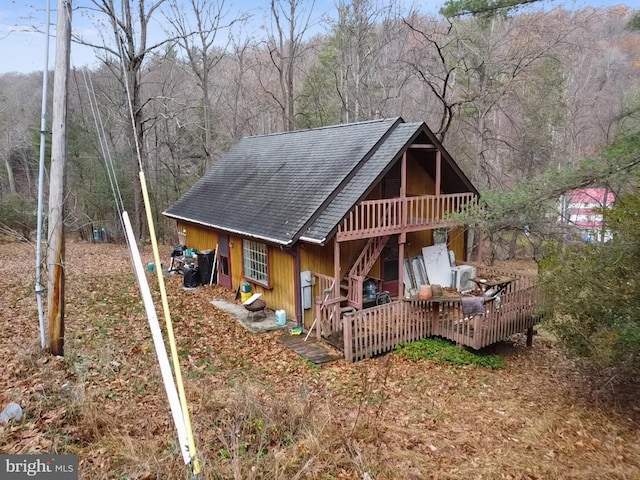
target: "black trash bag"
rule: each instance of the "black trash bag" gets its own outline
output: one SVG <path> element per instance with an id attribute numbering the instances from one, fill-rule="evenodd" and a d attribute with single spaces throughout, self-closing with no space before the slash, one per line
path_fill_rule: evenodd
<path id="1" fill-rule="evenodd" d="M 184 280 L 183 284 L 184 288 L 195 288 L 199 285 L 200 281 L 199 277 L 198 268 L 196 267 L 189 267 L 184 274 Z"/>
<path id="2" fill-rule="evenodd" d="M 199 252 L 197 255 L 197 261 L 199 274 L 199 278 L 200 284 L 204 285 L 208 285 L 212 283 L 212 276 L 213 266 L 215 255 L 215 250 L 206 250 L 208 251 Z"/>

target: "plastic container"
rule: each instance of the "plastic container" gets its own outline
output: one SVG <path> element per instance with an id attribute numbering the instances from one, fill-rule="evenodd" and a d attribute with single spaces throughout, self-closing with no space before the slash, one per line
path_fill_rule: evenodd
<path id="1" fill-rule="evenodd" d="M 433 296 L 431 285 L 421 285 L 420 287 L 419 294 L 418 296 L 419 300 L 430 300 L 434 297 Z"/>
<path id="2" fill-rule="evenodd" d="M 147 271 L 150 272 L 154 272 L 155 268 L 155 266 L 153 262 L 149 262 L 147 265 Z"/>
<path id="3" fill-rule="evenodd" d="M 250 292 L 241 292 L 241 302 L 243 303 L 249 299 L 252 295 L 252 293 Z"/>
<path id="4" fill-rule="evenodd" d="M 251 288 L 249 283 L 245 282 L 244 281 L 241 285 L 241 292 L 244 293 L 249 293 L 251 292 Z"/>
<path id="5" fill-rule="evenodd" d="M 285 310 L 276 310 L 275 313 L 275 321 L 276 325 L 281 326 L 285 326 L 287 321 L 286 316 L 286 314 Z"/>
<path id="6" fill-rule="evenodd" d="M 372 280 L 367 280 L 364 285 L 364 294 L 367 298 L 372 299 L 376 298 L 377 291 L 377 287 L 374 281 Z"/>

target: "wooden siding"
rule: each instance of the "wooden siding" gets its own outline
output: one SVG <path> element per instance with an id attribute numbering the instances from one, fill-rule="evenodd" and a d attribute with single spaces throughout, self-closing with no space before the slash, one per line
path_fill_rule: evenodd
<path id="1" fill-rule="evenodd" d="M 333 278 L 334 273 L 333 262 L 333 243 L 325 247 L 309 244 L 302 245 L 300 250 L 301 254 L 300 265 L 301 263 L 301 271 L 308 271 L 313 272 Z M 312 288 L 312 304 L 311 308 L 304 311 L 304 316 L 303 320 L 306 328 L 310 328 L 316 315 L 314 300 L 319 296 L 323 288 L 317 282 Z"/>
<path id="2" fill-rule="evenodd" d="M 270 309 L 274 310 L 281 309 L 286 310 L 287 318 L 296 319 L 295 292 L 295 272 L 293 256 L 275 247 L 268 246 L 270 288 L 265 288 L 244 278 L 242 264 L 242 237 L 229 235 L 229 257 L 232 281 L 232 290 L 236 289 L 245 281 L 251 284 L 251 288 L 254 293 L 262 293 L 262 298 Z M 194 224 L 179 221 L 177 225 L 178 231 L 186 233 L 186 247 L 194 248 L 199 251 L 215 249 L 218 242 L 218 233 L 213 229 Z"/>
<path id="3" fill-rule="evenodd" d="M 461 261 L 468 260 L 466 257 L 466 244 L 465 237 L 467 232 L 465 228 L 461 226 L 450 229 L 448 236 L 447 242 L 448 246 L 448 249 L 453 251 L 456 261 Z"/>
<path id="4" fill-rule="evenodd" d="M 189 248 L 196 248 L 198 251 L 211 250 L 215 249 L 218 241 L 216 232 L 214 230 L 201 226 L 180 221 L 177 221 L 177 228 L 179 232 L 185 232 L 185 245 Z"/>
<path id="5" fill-rule="evenodd" d="M 233 258 L 235 263 L 234 286 L 243 282 L 249 282 L 253 292 L 262 293 L 262 298 L 267 305 L 267 308 L 274 310 L 280 309 L 285 310 L 288 319 L 296 319 L 295 290 L 295 264 L 293 256 L 275 247 L 268 247 L 269 276 L 270 288 L 266 288 L 258 284 L 254 284 L 242 276 L 242 242 L 241 238 L 237 237 L 232 240 L 234 253 Z M 236 261 L 236 249 L 238 258 Z M 236 283 L 236 278 L 238 278 L 238 283 Z"/>
<path id="6" fill-rule="evenodd" d="M 407 152 L 407 167 L 406 182 L 407 180 L 406 191 L 408 196 L 422 195 L 427 194 L 435 194 L 435 181 L 420 164 L 416 161 L 412 152 Z"/>

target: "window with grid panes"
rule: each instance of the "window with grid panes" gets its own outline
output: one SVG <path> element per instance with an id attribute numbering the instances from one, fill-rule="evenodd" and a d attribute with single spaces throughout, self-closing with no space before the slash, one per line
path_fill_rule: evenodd
<path id="1" fill-rule="evenodd" d="M 264 244 L 249 240 L 243 240 L 243 268 L 244 276 L 249 279 L 264 285 L 268 285 L 268 269 L 267 246 Z"/>

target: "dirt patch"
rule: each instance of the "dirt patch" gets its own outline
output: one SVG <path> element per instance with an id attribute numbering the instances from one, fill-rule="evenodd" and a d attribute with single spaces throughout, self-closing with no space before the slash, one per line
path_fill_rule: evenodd
<path id="1" fill-rule="evenodd" d="M 530 350 L 519 335 L 490 349 L 508 364 L 501 370 L 437 365 L 427 361 L 409 361 L 394 354 L 353 364 L 340 361 L 318 367 L 307 363 L 277 340 L 281 332 L 251 334 L 209 301 L 213 298 L 233 299 L 234 294 L 214 285 L 185 291 L 180 276 L 167 279 L 168 294 L 186 393 L 204 478 L 310 479 L 399 479 L 420 478 L 463 479 L 640 478 L 640 441 L 637 409 L 618 410 L 594 397 L 587 381 L 557 347 L 552 337 L 541 330 Z M 3 362 L 0 403 L 17 402 L 26 410 L 23 421 L 0 426 L 0 450 L 4 453 L 75 453 L 80 458 L 80 479 L 178 479 L 185 475 L 148 327 L 125 246 L 72 243 L 67 244 L 65 358 L 52 358 L 40 350 L 34 287 L 35 249 L 27 244 L 0 244 L 0 282 L 4 340 L 0 346 Z M 150 250 L 143 250 L 144 262 L 153 261 Z"/>

